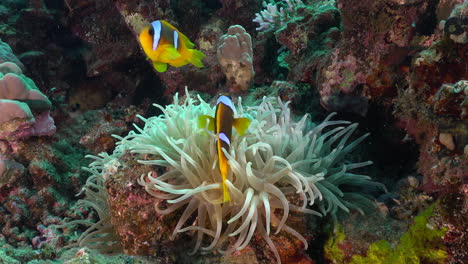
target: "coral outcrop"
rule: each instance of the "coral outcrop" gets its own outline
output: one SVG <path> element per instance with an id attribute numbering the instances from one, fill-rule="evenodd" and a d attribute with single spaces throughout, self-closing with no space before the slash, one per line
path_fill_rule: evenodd
<path id="1" fill-rule="evenodd" d="M 421 153 L 418 162 L 419 170 L 424 176 L 424 189 L 430 193 L 437 192 L 447 187 L 465 181 L 468 164 L 466 157 L 468 130 L 466 119 L 466 106 L 468 73 L 466 69 L 466 62 L 468 58 L 461 44 L 455 42 L 450 39 L 445 39 L 433 43 L 428 49 L 421 52 L 413 61 L 411 74 L 409 82 L 409 88 L 401 91 L 396 106 L 396 113 L 402 121 L 402 125 L 420 146 Z"/>
<path id="2" fill-rule="evenodd" d="M 220 38 L 217 49 L 217 56 L 227 80 L 227 85 L 231 92 L 237 92 L 246 91 L 250 85 L 255 73 L 253 67 L 253 58 L 252 41 L 251 37 L 242 26 L 239 25 L 229 26 L 227 33 Z"/>
<path id="3" fill-rule="evenodd" d="M 2 114 L 0 117 L 0 139 L 15 141 L 31 136 L 37 136 L 54 135 L 56 128 L 53 120 L 49 114 L 51 104 L 47 97 L 39 91 L 34 82 L 23 74 L 19 66 L 12 62 L 4 62 L 0 64 L 0 110 Z M 12 58 L 13 56 L 7 56 Z"/>

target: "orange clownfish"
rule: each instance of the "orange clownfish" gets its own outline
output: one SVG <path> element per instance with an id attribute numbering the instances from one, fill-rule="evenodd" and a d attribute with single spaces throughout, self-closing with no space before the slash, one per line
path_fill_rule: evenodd
<path id="1" fill-rule="evenodd" d="M 214 131 L 217 138 L 217 142 L 218 166 L 222 177 L 223 197 L 223 202 L 230 202 L 231 199 L 229 193 L 228 188 L 225 182 L 227 178 L 229 170 L 228 158 L 227 158 L 222 150 L 223 147 L 228 152 L 231 144 L 232 127 L 234 127 L 239 134 L 243 135 L 249 126 L 251 121 L 247 118 L 234 118 L 234 108 L 231 100 L 228 96 L 222 95 L 218 99 L 216 104 L 215 117 L 204 115 L 199 116 L 198 123 L 199 127 L 203 128 L 206 127 L 208 120 L 208 129 Z"/>
<path id="2" fill-rule="evenodd" d="M 150 26 L 143 29 L 139 36 L 139 41 L 146 55 L 152 60 L 154 68 L 159 72 L 165 72 L 167 69 L 167 64 L 176 67 L 180 67 L 190 63 L 200 68 L 203 67 L 202 60 L 206 55 L 197 50 L 193 49 L 194 45 L 188 38 L 165 20 L 155 20 Z"/>

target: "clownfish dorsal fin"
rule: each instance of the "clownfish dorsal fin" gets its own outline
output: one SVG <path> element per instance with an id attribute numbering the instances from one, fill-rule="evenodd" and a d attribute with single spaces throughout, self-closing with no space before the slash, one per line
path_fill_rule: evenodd
<path id="1" fill-rule="evenodd" d="M 198 118 L 198 126 L 199 128 L 203 128 L 207 127 L 209 129 L 207 130 L 214 131 L 215 129 L 215 121 L 213 117 L 206 115 L 200 115 Z"/>
<path id="2" fill-rule="evenodd" d="M 174 47 L 174 46 L 170 44 L 166 44 L 161 47 L 161 53 L 158 57 L 162 60 L 160 61 L 171 61 L 176 59 L 180 57 L 181 55 Z"/>
<path id="3" fill-rule="evenodd" d="M 180 33 L 179 35 L 182 42 L 185 42 L 183 43 L 187 46 L 186 47 L 190 49 L 194 47 L 196 45 L 190 41 L 184 34 Z"/>
<path id="4" fill-rule="evenodd" d="M 170 28 L 172 30 L 178 33 L 177 35 L 186 46 L 188 48 L 192 48 L 195 46 L 183 33 L 179 32 L 179 30 L 171 24 L 168 22 L 164 20 L 161 20 L 161 23 L 166 26 Z"/>
<path id="5" fill-rule="evenodd" d="M 159 20 L 163 25 L 171 29 L 171 30 L 178 31 L 176 27 L 175 27 L 167 21 L 165 20 Z"/>
<path id="6" fill-rule="evenodd" d="M 243 135 L 248 128 L 251 122 L 252 121 L 248 118 L 243 117 L 241 118 L 235 118 L 233 124 L 233 126 L 239 134 L 239 135 Z"/>

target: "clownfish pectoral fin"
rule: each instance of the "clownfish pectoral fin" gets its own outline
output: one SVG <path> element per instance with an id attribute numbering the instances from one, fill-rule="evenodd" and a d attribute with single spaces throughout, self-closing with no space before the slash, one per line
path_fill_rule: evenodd
<path id="1" fill-rule="evenodd" d="M 157 62 L 158 61 L 153 61 L 153 66 L 156 70 L 158 72 L 165 72 L 167 69 L 167 63 Z"/>
<path id="2" fill-rule="evenodd" d="M 248 118 L 235 118 L 233 124 L 233 125 L 237 132 L 241 135 L 243 135 L 249 126 L 251 122 L 252 121 Z"/>
<path id="3" fill-rule="evenodd" d="M 162 61 L 168 62 L 176 59 L 180 57 L 182 55 L 171 45 L 169 45 L 165 44 L 167 45 L 163 45 L 161 54 L 159 55 L 159 59 Z"/>
<path id="4" fill-rule="evenodd" d="M 207 130 L 214 131 L 215 129 L 215 122 L 213 117 L 206 115 L 200 115 L 198 118 L 198 126 L 199 128 L 203 128 L 207 127 L 209 129 Z"/>
<path id="5" fill-rule="evenodd" d="M 205 67 L 203 66 L 202 60 L 205 56 L 205 54 L 197 50 L 193 49 L 189 49 L 189 50 L 191 53 L 190 57 L 188 58 L 189 62 L 193 64 L 195 66 L 199 68 Z"/>

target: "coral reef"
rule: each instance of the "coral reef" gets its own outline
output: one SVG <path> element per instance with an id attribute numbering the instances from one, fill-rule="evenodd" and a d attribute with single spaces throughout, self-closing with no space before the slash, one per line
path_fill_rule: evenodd
<path id="1" fill-rule="evenodd" d="M 459 5 L 455 6 L 452 11 L 449 17 L 445 21 L 441 21 L 440 26 L 443 27 L 444 34 L 446 34 L 452 40 L 457 43 L 464 44 L 468 43 L 468 26 L 466 20 L 467 15 L 468 17 L 468 3 L 461 3 L 460 1 Z"/>
<path id="2" fill-rule="evenodd" d="M 364 256 L 358 255 L 350 255 L 344 244 L 345 238 L 345 234 L 341 228 L 337 228 L 335 235 L 329 239 L 325 247 L 325 254 L 327 259 L 335 263 L 351 263 L 355 264 L 374 263 L 444 263 L 448 255 L 447 250 L 443 244 L 442 237 L 446 234 L 447 230 L 438 228 L 431 225 L 429 219 L 433 214 L 434 206 L 431 206 L 415 218 L 414 222 L 404 234 L 400 237 L 396 247 L 392 247 L 392 244 L 388 241 L 382 240 L 372 243 Z"/>
<path id="3" fill-rule="evenodd" d="M 0 187 L 7 185 L 11 185 L 15 183 L 21 182 L 21 178 L 25 171 L 25 170 L 24 166 L 17 162 L 9 159 L 0 154 Z"/>
<path id="4" fill-rule="evenodd" d="M 253 67 L 253 58 L 252 41 L 250 36 L 241 25 L 235 25 L 228 28 L 227 34 L 221 36 L 219 42 L 217 49 L 217 56 L 219 61 L 228 81 L 228 85 L 230 92 L 235 92 L 246 91 L 250 85 L 255 73 Z"/>
<path id="5" fill-rule="evenodd" d="M 411 219 L 414 215 L 418 215 L 433 202 L 433 198 L 430 196 L 418 190 L 423 186 L 417 176 L 409 176 L 402 179 L 397 182 L 397 188 L 395 192 L 396 197 L 392 199 L 392 205 L 389 206 L 390 211 L 390 215 L 395 219 Z"/>
<path id="6" fill-rule="evenodd" d="M 260 263 L 371 263 L 427 262 L 464 263 L 467 258 L 468 176 L 467 0 L 267 0 L 162 0 L 158 1 L 96 0 L 3 0 L 0 7 L 0 263 Z M 214 113 L 210 103 L 214 95 L 228 91 L 243 96 L 235 101 L 238 115 L 252 118 L 253 125 L 244 137 L 234 133 L 233 146 L 228 152 L 233 171 L 229 178 L 233 200 L 231 204 L 217 201 L 221 194 L 213 147 L 213 134 L 197 127 L 194 117 L 200 113 Z M 173 68 L 164 73 L 156 73 L 141 49 L 137 37 L 143 27 L 158 18 L 168 21 L 191 39 L 206 56 L 203 60 L 204 68 L 187 67 Z M 389 191 L 384 193 L 364 186 L 376 187 L 365 175 L 385 184 Z M 170 105 L 174 93 L 184 94 L 187 85 L 192 94 Z M 338 222 L 344 231 L 326 242 L 330 232 Z M 376 207 L 351 199 L 376 197 Z M 425 209 L 435 201 L 437 205 L 429 217 Z M 421 250 L 434 254 L 432 259 L 420 255 Z M 359 174 L 341 170 L 359 167 Z M 329 111 L 338 113 L 331 120 Z M 192 256 L 186 252 L 199 248 Z M 315 124 L 308 120 L 326 120 Z"/>
<path id="7" fill-rule="evenodd" d="M 105 149 L 106 145 L 100 130 L 104 130 L 106 134 L 112 132 L 127 132 L 127 124 L 119 119 L 133 121 L 134 110 L 116 117 L 120 120 L 113 120 L 112 115 L 103 123 L 104 118 L 108 113 L 102 115 L 88 113 L 72 118 L 58 105 L 52 105 L 58 101 L 50 100 L 40 91 L 32 80 L 24 75 L 22 69 L 13 62 L 14 55 L 3 56 L 12 61 L 1 63 L 0 95 L 1 113 L 0 168 L 0 210 L 2 214 L 0 221 L 2 227 L 0 238 L 18 251 L 23 250 L 29 253 L 20 256 L 10 250 L 4 251 L 8 263 L 27 263 L 33 259 L 47 259 L 56 258 L 59 247 L 63 247 L 65 240 L 64 235 L 51 226 L 62 224 L 64 218 L 69 217 L 73 219 L 79 217 L 70 212 L 69 205 L 74 193 L 78 191 L 84 179 L 80 178 L 80 165 L 83 161 L 84 148 L 80 146 L 79 139 L 89 131 L 88 137 L 83 137 L 82 146 L 101 151 Z M 88 215 L 92 218 L 92 213 L 83 210 L 80 216 Z M 109 122 L 116 126 L 111 129 L 105 129 Z M 107 148 L 113 148 L 113 141 L 109 140 Z M 90 129 L 93 125 L 97 128 L 99 122 L 100 128 Z M 54 121 L 60 123 L 55 128 Z M 93 138 L 93 143 L 85 142 Z M 54 137 L 42 137 L 55 134 Z"/>
<path id="8" fill-rule="evenodd" d="M 421 52 L 413 61 L 409 84 L 409 88 L 401 91 L 396 106 L 396 113 L 402 121 L 402 125 L 420 146 L 421 153 L 419 158 L 418 169 L 424 176 L 424 189 L 429 193 L 437 192 L 448 186 L 461 182 L 466 175 L 467 164 L 465 151 L 467 143 L 467 134 L 466 117 L 464 117 L 466 81 L 468 74 L 466 70 L 466 54 L 462 52 L 463 48 L 459 44 L 447 39 L 443 39 L 432 44 L 428 49 Z"/>
<path id="9" fill-rule="evenodd" d="M 430 4 L 425 2 L 417 2 L 413 4 L 402 2 L 395 2 L 387 6 L 384 1 L 337 1 L 337 5 L 340 9 L 343 23 L 343 32 L 340 46 L 336 48 L 326 66 L 321 69 L 322 82 L 318 84 L 318 89 L 321 95 L 322 105 L 330 110 L 337 110 L 346 109 L 361 114 L 365 114 L 369 100 L 374 100 L 394 95 L 398 79 L 393 73 L 399 72 L 395 66 L 403 62 L 405 58 L 409 53 L 417 28 L 415 25 L 423 21 L 424 15 L 431 10 Z M 342 66 L 351 63 L 351 70 L 343 70 Z M 375 13 L 375 18 L 369 15 Z M 363 14 L 361 17 L 354 14 Z M 344 80 L 343 84 L 338 80 Z"/>

